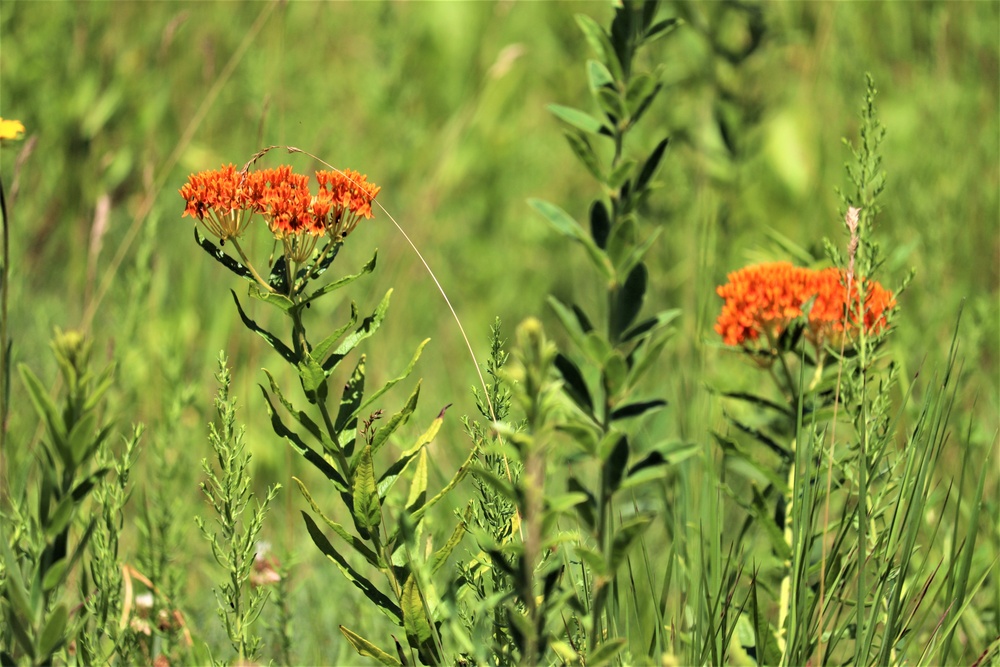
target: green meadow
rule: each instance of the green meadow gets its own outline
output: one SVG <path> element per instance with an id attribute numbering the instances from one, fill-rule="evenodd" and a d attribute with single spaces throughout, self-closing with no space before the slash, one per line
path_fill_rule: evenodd
<path id="1" fill-rule="evenodd" d="M 1000 5 L 996 2 L 679 2 L 610 4 L 602 2 L 8 2 L 0 4 L 0 115 L 25 127 L 0 147 L 4 203 L 2 444 L 0 455 L 0 650 L 3 664 L 927 664 L 1000 664 Z M 372 212 L 346 238 L 327 237 L 295 265 L 265 206 L 236 241 L 212 236 L 178 193 L 192 175 L 232 164 L 240 172 L 290 165 L 297 174 L 352 169 L 380 187 Z M 715 329 L 724 301 L 715 290 L 743 267 L 775 262 L 816 270 L 850 265 L 865 290 L 876 280 L 896 296 L 888 319 L 862 328 L 849 298 L 840 331 L 815 342 L 819 296 L 756 339 L 729 346 Z M 862 209 L 854 251 L 845 218 L 849 205 Z M 310 303 L 310 290 L 356 275 Z M 345 337 L 324 348 L 320 341 L 342 327 Z"/>

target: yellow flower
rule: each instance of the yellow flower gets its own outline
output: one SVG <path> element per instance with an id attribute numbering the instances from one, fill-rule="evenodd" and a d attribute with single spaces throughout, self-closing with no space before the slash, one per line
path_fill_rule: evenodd
<path id="1" fill-rule="evenodd" d="M 19 138 L 18 135 L 25 132 L 24 126 L 20 121 L 14 120 L 6 120 L 0 117 L 0 139 L 15 139 Z"/>

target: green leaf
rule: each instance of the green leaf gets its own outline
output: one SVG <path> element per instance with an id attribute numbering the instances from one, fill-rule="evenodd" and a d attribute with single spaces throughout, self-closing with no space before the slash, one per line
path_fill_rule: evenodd
<path id="1" fill-rule="evenodd" d="M 332 545 L 313 520 L 307 513 L 301 512 L 309 533 L 315 545 L 328 557 L 337 564 L 346 578 L 364 593 L 366 597 L 388 616 L 397 625 L 402 626 L 402 612 L 398 605 L 386 596 L 366 578 L 354 570 Z"/>
<path id="2" fill-rule="evenodd" d="M 417 404 L 422 383 L 419 379 L 412 393 L 411 393 L 402 409 L 390 418 L 380 427 L 376 430 L 371 442 L 373 454 L 377 453 L 384 443 L 388 441 L 389 436 L 396 431 L 399 427 L 407 422 L 414 411 Z"/>
<path id="3" fill-rule="evenodd" d="M 231 290 L 232 295 L 240 317 L 246 327 L 253 332 L 259 335 L 289 363 L 295 365 L 298 361 L 293 351 L 278 338 L 266 330 L 258 326 L 256 322 L 248 317 L 244 311 L 235 292 Z"/>
<path id="4" fill-rule="evenodd" d="M 251 282 L 256 282 L 252 274 L 247 268 L 224 252 L 223 250 L 207 239 L 202 237 L 199 232 L 197 226 L 194 226 L 194 233 L 196 242 L 214 259 L 236 275 Z"/>
<path id="5" fill-rule="evenodd" d="M 65 451 L 66 431 L 64 423 L 54 403 L 41 383 L 28 366 L 24 364 L 19 364 L 18 369 L 27 390 L 38 415 L 45 422 L 49 436 L 67 465 L 71 465 L 68 451 Z"/>
<path id="6" fill-rule="evenodd" d="M 560 321 L 575 344 L 579 347 L 583 347 L 587 331 L 583 327 L 579 318 L 564 304 L 551 294 L 548 298 L 548 302 L 555 312 Z"/>
<path id="7" fill-rule="evenodd" d="M 299 487 L 300 492 L 315 513 L 332 529 L 343 539 L 354 548 L 355 551 L 361 555 L 374 567 L 381 567 L 383 564 L 379 562 L 378 556 L 358 537 L 353 535 L 340 524 L 330 519 L 319 507 L 307 490 L 303 482 L 297 478 L 293 476 L 293 479 Z"/>
<path id="8" fill-rule="evenodd" d="M 471 501 L 466 510 L 463 520 L 458 523 L 446 543 L 434 553 L 430 561 L 431 565 L 431 572 L 436 573 L 447 561 L 451 554 L 463 538 L 467 530 L 467 526 L 472 516 L 472 504 Z"/>
<path id="9" fill-rule="evenodd" d="M 596 525 L 597 501 L 595 495 L 584 486 L 575 475 L 569 478 L 567 485 L 569 491 L 583 494 L 586 500 L 576 505 L 577 512 L 588 529 L 593 530 Z"/>
<path id="10" fill-rule="evenodd" d="M 74 512 L 76 505 L 71 494 L 64 497 L 49 518 L 48 525 L 44 526 L 45 530 L 45 535 L 48 540 L 52 540 L 64 530 L 69 524 L 75 513 Z"/>
<path id="11" fill-rule="evenodd" d="M 585 232 L 581 226 L 571 216 L 558 206 L 542 200 L 534 199 L 529 199 L 529 204 L 545 217 L 559 232 L 583 245 L 591 261 L 606 280 L 611 281 L 614 275 L 613 267 L 607 256 Z"/>
<path id="12" fill-rule="evenodd" d="M 639 416 L 651 410 L 658 409 L 667 405 L 666 400 L 656 399 L 651 400 L 634 402 L 615 409 L 611 414 L 611 421 Z"/>
<path id="13" fill-rule="evenodd" d="M 658 168 L 669 142 L 669 137 L 662 140 L 654 149 L 643 165 L 635 184 L 635 191 L 638 192 L 643 190 L 655 174 Z"/>
<path id="14" fill-rule="evenodd" d="M 327 377 L 321 365 L 315 361 L 311 355 L 305 353 L 303 358 L 296 366 L 302 387 L 304 392 L 311 403 L 316 403 L 325 400 L 327 393 L 326 379 Z"/>
<path id="15" fill-rule="evenodd" d="M 590 211 L 590 221 L 591 235 L 598 247 L 602 249 L 606 249 L 608 238 L 611 228 L 611 223 L 607 208 L 602 200 L 595 200 L 592 204 Z"/>
<path id="16" fill-rule="evenodd" d="M 418 346 L 413 356 L 407 366 L 399 376 L 387 382 L 379 389 L 370 395 L 355 411 L 354 416 L 358 416 L 360 412 L 368 407 L 398 383 L 407 378 L 411 374 L 425 347 L 432 339 L 426 338 Z"/>
<path id="17" fill-rule="evenodd" d="M 572 150 L 577 157 L 594 177 L 600 182 L 604 182 L 604 175 L 599 162 L 595 151 L 584 133 L 579 131 L 567 131 L 564 134 Z"/>
<path id="18" fill-rule="evenodd" d="M 658 359 L 670 336 L 673 332 L 669 329 L 664 329 L 657 334 L 649 337 L 632 353 L 632 365 L 628 373 L 627 385 L 633 387 Z"/>
<path id="19" fill-rule="evenodd" d="M 385 317 L 393 290 L 389 289 L 371 316 L 365 318 L 360 327 L 343 341 L 323 364 L 324 370 L 329 374 L 342 358 L 356 347 L 360 342 L 374 334 L 379 328 Z"/>
<path id="20" fill-rule="evenodd" d="M 610 327 L 612 339 L 617 341 L 623 332 L 633 324 L 641 309 L 643 304 L 648 282 L 648 272 L 645 265 L 640 263 L 631 270 L 622 286 L 614 292 L 613 296 Z"/>
<path id="21" fill-rule="evenodd" d="M 352 302 L 350 306 L 351 308 L 351 317 L 345 324 L 340 327 L 314 347 L 311 352 L 314 358 L 322 360 L 330 350 L 335 342 L 349 329 L 357 324 L 358 316 L 358 310 L 356 304 Z"/>
<path id="22" fill-rule="evenodd" d="M 271 419 L 272 428 L 278 436 L 286 439 L 292 447 L 296 451 L 327 477 L 341 493 L 347 493 L 348 485 L 339 472 L 323 457 L 304 442 L 300 436 L 286 427 L 276 412 L 267 391 L 261 386 L 262 392 L 265 398 L 269 415 Z"/>
<path id="23" fill-rule="evenodd" d="M 422 448 L 417 458 L 417 462 L 405 507 L 406 512 L 411 513 L 425 502 L 426 498 L 427 482 L 427 452 L 426 448 Z"/>
<path id="24" fill-rule="evenodd" d="M 403 452 L 397 460 L 386 471 L 380 478 L 378 484 L 379 497 L 384 498 L 395 482 L 409 464 L 411 460 L 417 456 L 423 448 L 433 440 L 443 423 L 444 408 L 427 430 L 422 434 L 411 448 Z"/>
<path id="25" fill-rule="evenodd" d="M 295 306 L 294 302 L 279 289 L 278 291 L 267 291 L 256 282 L 252 282 L 249 286 L 248 291 L 249 296 L 261 301 L 275 306 L 284 312 L 288 312 Z M 282 288 L 287 289 L 283 284 L 282 282 Z"/>
<path id="26" fill-rule="evenodd" d="M 629 443 L 626 435 L 620 434 L 614 441 L 612 449 L 604 458 L 602 469 L 603 484 L 606 497 L 618 490 L 626 470 L 629 454 Z M 614 437 L 616 433 L 608 433 L 609 437 Z"/>
<path id="27" fill-rule="evenodd" d="M 607 243 L 607 255 L 614 266 L 619 266 L 633 250 L 638 242 L 638 224 L 634 216 L 629 215 L 622 218 L 617 224 L 612 227 Z M 621 275 L 628 275 L 623 271 Z"/>
<path id="28" fill-rule="evenodd" d="M 602 88 L 597 91 L 596 98 L 600 107 L 612 125 L 616 125 L 628 115 L 623 100 L 616 90 L 606 88 Z"/>
<path id="29" fill-rule="evenodd" d="M 605 361 L 602 371 L 602 376 L 605 388 L 610 398 L 616 398 L 627 389 L 626 381 L 629 369 L 625 358 L 620 351 L 614 349 Z"/>
<path id="30" fill-rule="evenodd" d="M 643 321 L 633 326 L 622 334 L 621 342 L 625 343 L 637 338 L 650 331 L 666 325 L 678 317 L 681 313 L 681 309 L 673 309 L 662 311 L 654 316 Z"/>
<path id="31" fill-rule="evenodd" d="M 580 110 L 562 105 L 551 104 L 546 107 L 553 115 L 575 128 L 589 134 L 598 134 L 603 127 L 603 123 L 596 118 Z"/>
<path id="32" fill-rule="evenodd" d="M 600 667 L 608 664 L 618 656 L 625 646 L 626 642 L 624 638 L 607 639 L 597 646 L 588 656 L 587 663 L 587 667 Z"/>
<path id="33" fill-rule="evenodd" d="M 656 95 L 660 89 L 661 86 L 654 77 L 646 73 L 641 73 L 632 77 L 628 85 L 625 97 L 625 102 L 633 123 L 637 120 L 636 113 L 646 104 L 648 99 Z"/>
<path id="34" fill-rule="evenodd" d="M 598 61 L 592 59 L 588 59 L 586 64 L 590 89 L 592 95 L 596 95 L 597 91 L 605 86 L 614 84 L 614 79 L 606 66 Z"/>
<path id="35" fill-rule="evenodd" d="M 651 518 L 647 516 L 637 516 L 622 523 L 614 535 L 609 566 L 611 573 L 615 572 L 624 561 L 629 552 L 651 523 Z"/>
<path id="36" fill-rule="evenodd" d="M 580 559 L 591 571 L 595 577 L 607 577 L 610 573 L 607 562 L 600 553 L 579 543 L 576 548 L 576 552 Z"/>
<path id="37" fill-rule="evenodd" d="M 376 266 L 377 254 L 377 249 L 369 261 L 358 273 L 342 277 L 332 282 L 327 284 L 313 292 L 306 298 L 302 300 L 302 304 L 307 304 L 326 294 L 334 291 L 343 287 L 372 272 Z"/>
<path id="38" fill-rule="evenodd" d="M 360 655 L 376 659 L 382 664 L 391 667 L 401 667 L 402 663 L 398 659 L 376 646 L 371 642 L 350 630 L 344 626 L 340 624 L 339 629 L 352 646 L 357 650 Z"/>
<path id="39" fill-rule="evenodd" d="M 680 25 L 680 19 L 673 17 L 661 21 L 649 28 L 645 35 L 644 42 L 647 44 L 662 37 L 667 35 Z"/>
<path id="40" fill-rule="evenodd" d="M 3 593 L 10 603 L 14 614 L 32 626 L 36 621 L 36 613 L 34 607 L 29 601 L 29 595 L 21 572 L 20 565 L 15 559 L 10 548 L 6 535 L 0 535 L 0 553 L 3 557 L 5 578 L 3 582 Z"/>
<path id="41" fill-rule="evenodd" d="M 469 455 L 449 481 L 438 493 L 418 509 L 412 513 L 412 517 L 415 522 L 419 522 L 425 512 L 448 494 L 465 476 L 471 464 L 478 455 L 480 447 L 478 444 L 470 449 Z"/>
<path id="42" fill-rule="evenodd" d="M 564 389 L 573 401 L 588 415 L 593 416 L 593 402 L 587 385 L 577 365 L 570 359 L 561 353 L 557 353 L 554 363 L 564 381 Z"/>
<path id="43" fill-rule="evenodd" d="M 356 527 L 363 539 L 370 539 L 371 531 L 377 528 L 381 521 L 381 506 L 374 476 L 374 464 L 372 458 L 370 445 L 366 445 L 361 453 L 361 457 L 354 475 L 353 484 L 353 515 Z"/>
<path id="44" fill-rule="evenodd" d="M 353 456 L 353 442 L 355 438 L 358 419 L 357 411 L 361 404 L 363 397 L 365 385 L 365 364 L 366 356 L 362 354 L 351 375 L 345 384 L 334 427 L 343 448 L 346 456 Z"/>
<path id="45" fill-rule="evenodd" d="M 65 632 L 68 619 L 68 609 L 64 603 L 59 603 L 53 609 L 43 629 L 39 640 L 37 657 L 44 663 L 49 663 L 52 655 L 65 641 Z"/>
<path id="46" fill-rule="evenodd" d="M 583 14 L 577 14 L 575 18 L 577 23 L 591 47 L 601 60 L 616 81 L 621 81 L 625 79 L 621 64 L 608 35 L 600 25 L 592 18 Z"/>
<path id="47" fill-rule="evenodd" d="M 612 191 L 623 189 L 636 165 L 636 160 L 630 158 L 621 160 L 608 175 L 606 183 L 607 187 Z"/>
<path id="48" fill-rule="evenodd" d="M 334 452 L 338 451 L 338 447 L 322 429 L 304 411 L 298 410 L 288 401 L 277 384 L 270 372 L 264 369 L 264 373 L 268 377 L 271 392 L 276 396 L 287 412 L 295 418 L 297 422 L 305 428 L 316 440 L 320 441 L 326 451 L 330 452 Z M 266 390 L 258 384 L 266 398 L 267 396 Z M 270 399 L 268 396 L 268 401 L 270 405 Z"/>
<path id="49" fill-rule="evenodd" d="M 417 648 L 422 662 L 429 665 L 440 664 L 440 658 L 433 637 L 431 622 L 428 618 L 423 598 L 412 574 L 404 582 L 400 599 L 400 603 L 403 613 L 403 626 L 410 646 Z"/>

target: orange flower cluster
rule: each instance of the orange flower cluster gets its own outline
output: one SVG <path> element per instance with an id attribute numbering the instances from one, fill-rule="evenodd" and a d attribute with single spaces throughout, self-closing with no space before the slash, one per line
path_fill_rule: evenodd
<path id="1" fill-rule="evenodd" d="M 240 236 L 255 213 L 261 214 L 276 238 L 283 241 L 291 259 L 301 261 L 310 255 L 319 237 L 328 236 L 337 242 L 355 229 L 360 219 L 373 217 L 371 205 L 381 188 L 368 182 L 366 177 L 352 170 L 315 172 L 320 191 L 314 196 L 309 189 L 309 177 L 295 173 L 287 166 L 248 172 L 239 171 L 232 165 L 191 175 L 179 192 L 186 202 L 184 215 L 198 218 L 211 233 L 222 241 Z"/>
<path id="2" fill-rule="evenodd" d="M 853 282 L 849 300 L 843 272 L 836 268 L 815 270 L 794 266 L 786 261 L 746 267 L 728 275 L 728 283 L 717 288 L 717 294 L 726 301 L 714 328 L 726 345 L 745 345 L 763 337 L 771 346 L 793 320 L 803 315 L 806 304 L 813 300 L 808 312 L 805 337 L 818 347 L 828 343 L 839 344 L 844 333 L 845 314 L 851 303 L 847 334 L 851 336 L 858 328 L 857 306 L 858 296 L 858 281 Z M 886 313 L 896 306 L 894 296 L 877 282 L 871 281 L 864 284 L 865 299 L 864 322 L 865 331 L 880 332 L 886 324 Z"/>

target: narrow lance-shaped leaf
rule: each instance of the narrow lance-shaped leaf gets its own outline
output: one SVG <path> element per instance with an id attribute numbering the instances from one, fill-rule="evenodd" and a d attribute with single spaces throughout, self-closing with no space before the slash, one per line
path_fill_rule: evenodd
<path id="1" fill-rule="evenodd" d="M 373 455 L 387 442 L 390 435 L 396 431 L 399 427 L 407 422 L 414 411 L 418 401 L 422 381 L 418 381 L 413 391 L 408 398 L 402 409 L 393 415 L 377 429 L 371 442 Z"/>
<path id="2" fill-rule="evenodd" d="M 426 664 L 438 664 L 440 660 L 434 640 L 432 626 L 427 614 L 423 598 L 412 574 L 404 581 L 400 602 L 403 613 L 403 625 L 409 644 L 417 649 L 422 661 Z"/>
<path id="3" fill-rule="evenodd" d="M 329 374 L 342 358 L 356 347 L 360 342 L 374 334 L 378 329 L 385 317 L 393 290 L 389 289 L 371 316 L 365 318 L 360 327 L 346 338 L 323 364 L 324 370 Z"/>
<path id="4" fill-rule="evenodd" d="M 368 262 L 358 273 L 342 277 L 319 288 L 301 302 L 305 304 L 309 303 L 324 295 L 343 287 L 372 272 L 376 266 L 377 254 L 377 250 Z"/>
<path id="5" fill-rule="evenodd" d="M 660 399 L 654 399 L 646 401 L 639 401 L 624 405 L 612 411 L 611 416 L 612 421 L 639 416 L 649 411 L 658 409 L 667 405 L 667 401 Z"/>
<path id="6" fill-rule="evenodd" d="M 385 383 L 381 388 L 370 394 L 358 408 L 354 411 L 354 416 L 358 416 L 360 412 L 368 407 L 384 394 L 401 381 L 407 378 L 411 374 L 425 347 L 430 342 L 429 338 L 422 341 L 419 345 L 409 363 L 400 375 Z"/>
<path id="7" fill-rule="evenodd" d="M 411 513 L 425 502 L 428 478 L 427 461 L 427 452 L 426 448 L 422 448 L 417 458 L 417 462 L 405 507 L 406 513 Z"/>
<path id="8" fill-rule="evenodd" d="M 431 559 L 431 572 L 435 573 L 444 565 L 455 548 L 460 543 L 466 532 L 468 524 L 472 517 L 473 506 L 470 500 L 463 518 L 456 526 L 446 543 L 434 553 Z"/>
<path id="9" fill-rule="evenodd" d="M 356 305 L 353 301 L 350 305 L 351 311 L 351 317 L 347 322 L 324 339 L 312 349 L 312 354 L 314 358 L 322 360 L 327 354 L 340 337 L 356 324 L 358 319 L 358 310 Z"/>
<path id="10" fill-rule="evenodd" d="M 301 512 L 309 533 L 314 543 L 324 554 L 337 564 L 346 578 L 364 593 L 367 598 L 371 601 L 397 625 L 402 626 L 402 612 L 399 606 L 380 591 L 373 583 L 353 569 L 336 549 L 332 545 L 312 518 L 306 512 Z"/>
<path id="11" fill-rule="evenodd" d="M 351 375 L 345 384 L 338 412 L 334 426 L 335 431 L 343 434 L 341 438 L 341 444 L 345 449 L 345 455 L 351 456 L 352 452 L 347 442 L 354 439 L 354 431 L 357 425 L 357 409 L 362 402 L 365 385 L 365 355 L 361 355 Z"/>
<path id="12" fill-rule="evenodd" d="M 378 647 L 368 640 L 355 633 L 344 626 L 340 624 L 339 628 L 341 632 L 349 642 L 361 656 L 373 658 L 380 663 L 389 667 L 401 667 L 402 663 L 396 658 Z"/>
<path id="13" fill-rule="evenodd" d="M 384 498 L 400 475 L 421 450 L 434 439 L 442 424 L 444 413 L 448 406 L 446 406 L 439 414 L 428 429 L 421 435 L 413 446 L 402 453 L 396 462 L 392 464 L 380 478 L 378 484 L 379 497 Z"/>
<path id="14" fill-rule="evenodd" d="M 255 282 L 253 275 L 246 267 L 231 257 L 213 243 L 200 235 L 196 225 L 194 229 L 195 240 L 210 256 L 236 275 L 249 281 Z"/>
<path id="15" fill-rule="evenodd" d="M 298 361 L 293 351 L 278 338 L 266 330 L 262 328 L 253 320 L 246 315 L 235 292 L 231 290 L 239 315 L 245 326 L 253 332 L 259 335 L 289 363 L 295 365 Z"/>
<path id="16" fill-rule="evenodd" d="M 353 494 L 353 514 L 356 526 L 362 538 L 369 539 L 373 530 L 377 529 L 381 521 L 381 506 L 374 476 L 374 465 L 371 454 L 371 447 L 367 444 L 362 452 L 361 457 L 354 475 Z"/>
<path id="17" fill-rule="evenodd" d="M 325 450 L 332 452 L 337 450 L 337 447 L 327 434 L 318 426 L 308 414 L 303 411 L 296 409 L 286 398 L 275 380 L 269 371 L 265 369 L 263 371 L 268 379 L 271 392 L 277 397 L 279 401 L 288 413 L 294 417 L 298 423 L 306 429 L 312 437 L 321 442 Z M 266 396 L 266 391 L 263 386 L 258 385 Z"/>
<path id="18" fill-rule="evenodd" d="M 65 425 L 54 403 L 41 383 L 28 366 L 24 364 L 19 364 L 18 369 L 38 414 L 45 423 L 50 437 L 54 442 L 64 442 L 66 438 Z M 68 450 L 65 455 L 60 454 L 67 457 L 65 461 L 67 465 L 71 463 Z"/>
<path id="19" fill-rule="evenodd" d="M 293 477 L 301 493 L 311 508 L 323 521 L 360 554 L 374 567 L 381 567 L 378 556 L 359 538 L 353 535 L 348 531 L 343 526 L 326 516 L 307 490 L 302 481 L 295 477 Z"/>
<path id="20" fill-rule="evenodd" d="M 285 438 L 294 449 L 329 479 L 343 495 L 348 493 L 348 485 L 339 472 L 324 458 L 304 442 L 300 436 L 286 427 L 276 412 L 267 391 L 262 387 L 260 387 L 265 398 L 269 415 L 271 419 L 272 428 L 279 437 Z M 350 495 L 345 496 L 350 500 Z"/>

